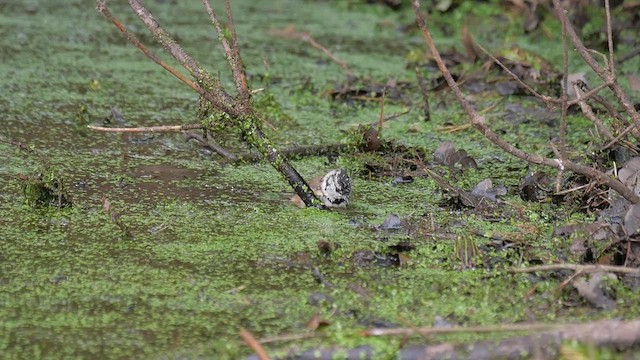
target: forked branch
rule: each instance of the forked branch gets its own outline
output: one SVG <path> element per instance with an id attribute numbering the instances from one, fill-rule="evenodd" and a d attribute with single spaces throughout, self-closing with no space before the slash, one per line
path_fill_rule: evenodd
<path id="1" fill-rule="evenodd" d="M 250 103 L 250 92 L 248 88 L 242 64 L 237 38 L 230 7 L 229 0 L 225 0 L 225 6 L 229 30 L 231 34 L 231 43 L 227 40 L 217 17 L 208 0 L 202 1 L 218 34 L 234 77 L 237 93 L 237 97 L 232 97 L 223 87 L 219 80 L 201 67 L 194 58 L 187 53 L 160 25 L 150 12 L 137 0 L 129 0 L 129 5 L 158 42 L 187 70 L 196 81 L 192 81 L 182 74 L 165 63 L 156 55 L 148 49 L 115 18 L 108 8 L 106 0 L 96 0 L 97 9 L 119 29 L 127 38 L 131 42 L 149 58 L 161 66 L 198 93 L 216 109 L 220 114 L 224 114 L 230 121 L 242 134 L 246 142 L 257 149 L 265 159 L 285 177 L 298 196 L 302 199 L 305 205 L 319 207 L 321 203 L 307 183 L 266 136 L 261 128 L 260 116 L 255 112 Z"/>
<path id="2" fill-rule="evenodd" d="M 632 203 L 636 204 L 640 203 L 640 197 L 617 179 L 612 178 L 605 173 L 597 169 L 574 162 L 568 159 L 556 158 L 548 158 L 521 150 L 506 141 L 493 131 L 487 126 L 485 117 L 479 114 L 467 100 L 456 82 L 451 75 L 434 43 L 433 39 L 429 30 L 425 23 L 425 19 L 420 10 L 419 0 L 411 0 L 415 14 L 417 23 L 436 63 L 439 69 L 457 100 L 466 113 L 472 126 L 487 138 L 491 142 L 506 152 L 530 163 L 551 167 L 563 171 L 568 170 L 588 177 L 611 188 L 620 194 Z M 567 30 L 573 42 L 572 32 L 577 37 L 568 20 L 562 24 L 567 26 Z M 616 85 L 614 80 L 611 84 L 613 90 Z"/>

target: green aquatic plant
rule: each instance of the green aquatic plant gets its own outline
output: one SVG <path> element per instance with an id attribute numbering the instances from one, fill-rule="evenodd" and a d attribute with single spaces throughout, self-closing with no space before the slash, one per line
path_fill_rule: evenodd
<path id="1" fill-rule="evenodd" d="M 33 207 L 50 206 L 59 208 L 71 206 L 72 202 L 71 198 L 67 191 L 62 173 L 53 168 L 48 167 L 34 175 L 28 176 L 23 176 L 20 178 L 21 184 L 21 188 L 27 204 Z"/>

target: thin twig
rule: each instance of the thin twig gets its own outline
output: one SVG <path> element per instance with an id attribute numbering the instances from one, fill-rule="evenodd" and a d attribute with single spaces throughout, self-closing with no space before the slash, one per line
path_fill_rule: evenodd
<path id="1" fill-rule="evenodd" d="M 606 28 L 607 26 L 607 40 L 609 56 L 608 63 L 609 70 L 611 74 L 615 77 L 615 71 L 614 52 L 613 45 L 612 26 L 611 19 L 610 4 L 610 0 L 605 0 Z"/>
<path id="2" fill-rule="evenodd" d="M 455 80 L 454 80 L 436 48 L 430 33 L 425 24 L 425 20 L 420 10 L 420 5 L 418 0 L 411 0 L 415 12 L 416 20 L 424 38 L 431 51 L 432 55 L 449 86 L 461 106 L 467 114 L 471 124 L 475 128 L 491 142 L 508 153 L 526 161 L 535 164 L 543 165 L 562 170 L 567 170 L 584 175 L 610 187 L 634 204 L 640 203 L 640 197 L 633 191 L 616 179 L 613 179 L 605 173 L 594 168 L 577 163 L 570 160 L 557 158 L 553 159 L 526 152 L 517 148 L 505 140 L 487 126 L 485 117 L 479 114 L 466 99 Z"/>
<path id="3" fill-rule="evenodd" d="M 241 328 L 240 335 L 245 343 L 253 350 L 257 357 L 261 360 L 270 360 L 270 358 L 262 346 L 253 336 L 247 329 Z"/>
<path id="4" fill-rule="evenodd" d="M 250 93 L 248 89 L 246 77 L 240 55 L 240 49 L 237 38 L 237 34 L 229 0 L 225 0 L 225 10 L 229 24 L 228 25 L 231 33 L 234 64 L 230 64 L 234 73 L 234 80 L 236 80 L 236 86 L 238 94 L 243 106 L 249 107 L 249 101 Z"/>
<path id="5" fill-rule="evenodd" d="M 333 61 L 340 66 L 347 75 L 351 75 L 351 71 L 347 63 L 339 59 L 325 47 L 316 41 L 309 33 L 305 32 L 300 32 L 296 30 L 292 25 L 281 30 L 273 30 L 272 33 L 278 36 L 288 38 L 292 38 L 304 41 L 308 43 L 313 47 L 321 51 L 326 55 Z"/>
<path id="6" fill-rule="evenodd" d="M 422 96 L 422 107 L 423 113 L 425 117 L 425 121 L 430 121 L 431 119 L 428 89 L 426 81 L 421 71 L 420 71 L 419 67 L 415 67 L 415 72 L 419 88 L 421 92 Z"/>
<path id="7" fill-rule="evenodd" d="M 386 95 L 386 88 L 383 88 L 383 93 L 382 91 L 380 110 L 379 118 L 377 130 L 379 137 L 382 133 L 383 126 L 384 124 L 385 116 L 384 111 Z"/>
<path id="8" fill-rule="evenodd" d="M 566 30 L 563 25 L 562 32 L 563 60 L 562 85 L 563 92 L 562 90 L 560 97 L 561 107 L 561 115 L 559 131 L 559 144 L 556 156 L 563 162 L 567 160 L 566 151 L 567 118 L 567 111 L 568 107 L 567 105 L 568 97 L 567 93 L 568 87 L 568 78 L 569 74 L 568 69 L 568 48 L 566 38 Z M 559 168 L 556 177 L 556 192 L 560 192 L 564 172 L 564 168 Z"/>
<path id="9" fill-rule="evenodd" d="M 630 51 L 626 54 L 620 57 L 620 58 L 618 61 L 619 65 L 620 64 L 629 60 L 640 54 L 640 46 L 638 46 Z"/>
<path id="10" fill-rule="evenodd" d="M 209 0 L 202 0 L 203 4 L 218 35 L 218 38 L 223 47 L 226 58 L 232 70 L 233 76 L 235 83 L 236 89 L 243 102 L 247 100 L 249 95 L 246 79 L 240 58 L 239 51 L 237 48 L 237 42 L 235 28 L 230 10 L 230 7 L 227 0 L 225 0 L 225 5 L 227 12 L 227 17 L 229 20 L 229 28 L 232 35 L 232 44 L 230 45 L 225 35 L 219 20 L 211 5 Z"/>
<path id="11" fill-rule="evenodd" d="M 238 156 L 222 147 L 220 144 L 209 136 L 205 139 L 204 137 L 194 132 L 190 131 L 186 133 L 187 140 L 193 139 L 200 143 L 205 147 L 213 151 L 222 156 L 229 161 L 233 162 L 238 160 Z"/>
<path id="12" fill-rule="evenodd" d="M 200 124 L 188 124 L 184 125 L 168 125 L 162 126 L 140 127 L 131 127 L 127 128 L 117 127 L 119 128 L 111 127 L 106 127 L 89 125 L 88 128 L 92 130 L 104 132 L 114 132 L 129 133 L 152 132 L 156 133 L 159 132 L 178 132 L 196 129 L 202 129 L 204 125 Z"/>
<path id="13" fill-rule="evenodd" d="M 220 81 L 198 65 L 194 58 L 189 55 L 160 25 L 150 12 L 137 0 L 128 0 L 131 8 L 155 38 L 198 82 L 189 85 L 212 105 L 218 111 L 224 113 L 232 120 L 238 122 L 238 127 L 248 144 L 255 145 L 263 156 L 287 181 L 308 207 L 322 207 L 321 203 L 305 180 L 289 162 L 280 153 L 266 136 L 258 121 L 259 115 L 255 113 L 248 100 L 250 95 L 248 89 L 239 90 L 238 99 L 232 98 L 225 90 Z M 115 20 L 108 9 L 105 0 L 97 0 L 97 9 L 110 19 Z M 141 44 L 134 36 L 127 32 L 125 27 L 117 21 L 113 23 L 135 44 Z M 240 68 L 242 64 L 238 49 L 232 49 L 234 62 L 232 66 Z M 156 56 L 143 48 L 139 47 L 145 55 L 151 58 Z M 230 14 L 230 5 L 226 3 L 230 22 L 234 22 Z M 238 76 L 243 77 L 243 73 L 234 72 L 234 78 Z M 244 82 L 236 78 L 236 84 Z M 237 41 L 234 41 L 231 46 L 237 46 Z M 175 76 L 179 77 L 178 72 L 172 72 Z"/>
<path id="14" fill-rule="evenodd" d="M 637 128 L 640 128 L 640 113 L 634 107 L 628 96 L 624 91 L 617 81 L 614 73 L 609 70 L 602 68 L 592 56 L 589 51 L 584 45 L 582 41 L 571 24 L 566 13 L 559 0 L 553 0 L 554 7 L 557 16 L 565 27 L 566 25 L 567 33 L 574 46 L 583 59 L 609 88 L 611 89 L 619 103 L 632 119 Z"/>
<path id="15" fill-rule="evenodd" d="M 539 93 L 521 80 L 520 78 L 498 59 L 479 44 L 475 44 L 483 53 L 491 58 L 493 62 L 500 66 L 507 74 L 530 93 L 534 96 L 540 99 L 546 103 L 555 103 L 559 102 L 559 100 Z"/>
<path id="16" fill-rule="evenodd" d="M 615 144 L 619 142 L 625 137 L 628 132 L 636 128 L 634 124 L 627 126 L 621 133 L 603 147 L 602 149 L 605 150 L 609 148 Z M 629 147 L 635 151 L 636 151 L 640 150 L 635 144 L 625 144 Z"/>
<path id="17" fill-rule="evenodd" d="M 312 338 L 320 337 L 323 333 L 313 332 L 308 333 L 286 334 L 282 335 L 262 338 L 258 340 L 260 344 L 265 344 L 269 343 L 278 342 L 294 341 Z"/>
<path id="18" fill-rule="evenodd" d="M 350 145 L 346 144 L 329 144 L 327 145 L 317 145 L 297 146 L 281 149 L 281 153 L 282 155 L 292 159 L 308 156 L 322 156 L 339 154 L 349 150 Z M 255 162 L 264 158 L 261 154 L 249 154 L 237 158 L 236 161 L 241 162 Z"/>
<path id="19" fill-rule="evenodd" d="M 132 34 L 126 29 L 124 25 L 117 20 L 112 14 L 106 5 L 106 0 L 97 0 L 97 10 L 101 13 L 119 29 L 124 34 L 127 39 L 150 59 L 162 67 L 192 89 L 199 92 L 203 90 L 200 87 L 177 70 L 166 63 L 146 47 Z"/>
<path id="20" fill-rule="evenodd" d="M 586 101 L 580 101 L 579 104 L 583 114 L 590 120 L 593 122 L 597 129 L 599 134 L 604 137 L 608 141 L 613 141 L 614 137 L 604 125 L 600 119 L 596 116 L 591 107 Z M 582 99 L 582 94 L 583 92 L 577 84 L 573 84 L 574 91 L 578 99 Z"/>
<path id="21" fill-rule="evenodd" d="M 494 326 L 457 327 L 439 327 L 395 328 L 375 328 L 366 330 L 361 334 L 364 336 L 387 336 L 410 335 L 414 334 L 429 335 L 444 334 L 483 333 L 510 332 L 519 331 L 533 331 L 548 330 L 560 327 L 567 324 L 545 324 L 533 323 L 531 324 L 510 324 Z"/>
<path id="22" fill-rule="evenodd" d="M 569 264 L 551 264 L 547 265 L 542 265 L 523 268 L 512 268 L 507 271 L 514 273 L 523 273 L 547 271 L 568 270 L 579 271 L 583 273 L 603 272 L 607 272 L 640 275 L 640 268 L 632 268 L 619 266 L 605 265 L 591 265 Z"/>
<path id="23" fill-rule="evenodd" d="M 196 80 L 206 85 L 207 89 L 206 91 L 199 86 L 193 89 L 203 96 L 218 109 L 234 117 L 243 115 L 233 106 L 234 102 L 233 99 L 223 88 L 219 80 L 210 76 L 206 71 L 202 70 L 194 58 L 187 53 L 170 34 L 165 31 L 149 11 L 137 0 L 129 0 L 130 6 L 138 17 L 161 45 L 186 69 L 187 69 Z"/>

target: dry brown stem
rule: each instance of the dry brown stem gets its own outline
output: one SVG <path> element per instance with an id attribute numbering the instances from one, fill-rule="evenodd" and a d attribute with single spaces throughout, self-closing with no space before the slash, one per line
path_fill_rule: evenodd
<path id="1" fill-rule="evenodd" d="M 601 265 L 590 265 L 568 264 L 551 264 L 549 265 L 544 265 L 521 268 L 515 268 L 509 269 L 509 272 L 516 273 L 524 273 L 546 271 L 571 270 L 582 273 L 605 272 L 628 274 L 636 275 L 640 275 L 640 268 L 630 268 L 621 266 Z"/>
<path id="2" fill-rule="evenodd" d="M 225 37 L 217 17 L 207 0 L 202 1 L 218 34 L 235 81 L 237 95 L 233 97 L 227 93 L 218 79 L 205 70 L 162 28 L 160 24 L 142 4 L 139 0 L 129 0 L 129 5 L 138 17 L 152 34 L 157 42 L 170 54 L 195 78 L 196 82 L 191 81 L 179 72 L 169 66 L 150 51 L 113 16 L 107 6 L 107 0 L 96 0 L 97 9 L 119 29 L 127 38 L 131 42 L 149 58 L 160 65 L 198 93 L 218 111 L 225 114 L 236 123 L 238 129 L 249 144 L 255 147 L 268 162 L 286 178 L 291 186 L 307 206 L 313 206 L 320 207 L 320 202 L 306 182 L 267 138 L 260 126 L 260 116 L 256 114 L 251 106 L 250 99 L 251 92 L 248 88 L 244 72 L 229 2 L 225 0 L 225 7 L 231 38 L 231 44 Z"/>
<path id="3" fill-rule="evenodd" d="M 472 126 L 482 134 L 495 145 L 512 155 L 531 163 L 555 168 L 561 171 L 567 170 L 584 175 L 592 179 L 613 189 L 634 204 L 640 203 L 640 197 L 618 180 L 612 178 L 605 173 L 597 169 L 574 162 L 561 156 L 557 158 L 549 158 L 527 152 L 517 148 L 503 139 L 498 134 L 494 132 L 487 126 L 485 117 L 479 114 L 467 100 L 456 82 L 451 75 L 434 43 L 431 35 L 425 23 L 424 17 L 420 10 L 420 5 L 418 0 L 412 0 L 417 23 L 439 69 L 457 100 L 466 113 Z M 567 21 L 562 24 L 567 26 L 567 33 L 575 35 L 575 31 Z"/>
<path id="4" fill-rule="evenodd" d="M 578 103 L 584 115 L 595 124 L 599 134 L 603 137 L 608 141 L 613 141 L 614 137 L 605 126 L 601 120 L 596 116 L 591 107 L 583 98 L 583 92 L 577 84 L 573 84 L 573 86 L 577 99 L 582 101 Z"/>
<path id="5" fill-rule="evenodd" d="M 150 132 L 178 132 L 196 129 L 202 129 L 204 125 L 200 124 L 188 124 L 186 125 L 168 125 L 162 126 L 140 127 L 116 128 L 109 127 L 105 127 L 89 125 L 88 128 L 92 130 L 103 132 L 116 132 L 127 133 Z"/>
<path id="6" fill-rule="evenodd" d="M 611 90 L 621 106 L 631 118 L 636 127 L 640 129 L 640 114 L 635 109 L 628 96 L 621 87 L 617 81 L 615 74 L 615 70 L 613 62 L 613 55 L 611 35 L 610 15 L 607 16 L 608 23 L 607 25 L 609 48 L 609 59 L 607 68 L 603 68 L 593 57 L 590 52 L 585 46 L 568 19 L 566 11 L 561 5 L 559 0 L 553 0 L 554 7 L 557 15 L 564 27 L 566 27 L 567 34 L 572 43 L 585 62 L 587 63 L 598 76 Z M 606 2 L 607 14 L 609 8 L 607 0 Z"/>
<path id="7" fill-rule="evenodd" d="M 192 131 L 186 132 L 187 140 L 192 139 L 200 143 L 204 147 L 209 149 L 224 157 L 227 161 L 233 162 L 238 160 L 238 156 L 227 150 L 223 147 L 216 141 L 209 136 L 207 138 Z"/>
<path id="8" fill-rule="evenodd" d="M 377 328 L 365 330 L 362 336 L 393 336 L 419 334 L 424 335 L 473 333 L 491 333 L 504 332 L 527 331 L 536 331 L 553 329 L 562 325 L 556 324 L 542 324 L 534 323 L 532 324 L 511 324 L 492 326 L 460 327 L 422 327 L 400 328 Z"/>
<path id="9" fill-rule="evenodd" d="M 321 51 L 326 55 L 334 62 L 340 66 L 347 75 L 351 75 L 351 71 L 346 63 L 338 58 L 329 50 L 321 44 L 316 41 L 309 33 L 305 32 L 301 32 L 297 31 L 293 25 L 292 25 L 280 30 L 273 30 L 272 33 L 277 36 L 288 38 L 297 39 L 309 43 L 313 47 Z"/>
<path id="10" fill-rule="evenodd" d="M 247 329 L 241 328 L 240 335 L 244 342 L 253 350 L 257 357 L 261 360 L 270 360 L 270 358 L 262 346 Z"/>

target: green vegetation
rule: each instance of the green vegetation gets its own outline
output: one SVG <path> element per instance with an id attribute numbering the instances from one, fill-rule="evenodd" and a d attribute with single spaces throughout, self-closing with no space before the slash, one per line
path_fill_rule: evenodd
<path id="1" fill-rule="evenodd" d="M 517 193 L 521 176 L 533 169 L 496 149 L 471 128 L 450 134 L 439 130 L 442 125 L 464 125 L 466 120 L 448 93 L 435 93 L 433 119 L 425 123 L 417 110 L 386 123 L 381 137 L 431 152 L 443 141 L 450 140 L 477 160 L 480 169 L 463 171 L 440 168 L 450 183 L 468 190 L 487 177 L 509 188 L 504 204 L 479 212 L 449 207 L 448 196 L 430 178 L 417 176 L 412 184 L 392 185 L 393 176 L 377 178 L 362 174 L 366 164 L 385 160 L 373 155 L 344 154 L 336 159 L 314 158 L 293 161 L 303 176 L 314 177 L 331 168 L 346 167 L 352 172 L 354 194 L 350 208 L 336 211 L 300 210 L 289 203 L 291 189 L 267 163 L 228 165 L 177 134 L 119 134 L 86 132 L 85 123 L 101 124 L 117 106 L 131 126 L 197 123 L 198 96 L 144 57 L 93 9 L 93 2 L 71 0 L 64 7 L 44 0 L 25 3 L 0 2 L 0 105 L 2 121 L 0 128 L 0 277 L 0 352 L 3 358 L 239 358 L 250 353 L 237 334 L 242 326 L 260 337 L 307 332 L 306 323 L 316 314 L 330 323 L 314 338 L 296 342 L 298 350 L 340 345 L 346 349 L 369 343 L 380 356 L 389 356 L 406 344 L 402 338 L 364 338 L 360 331 L 384 322 L 405 326 L 430 326 L 438 316 L 455 325 L 485 325 L 526 321 L 531 314 L 540 322 L 640 316 L 636 293 L 620 283 L 611 284 L 618 296 L 616 309 L 597 312 L 570 290 L 557 290 L 563 280 L 549 275 L 512 275 L 504 270 L 534 259 L 547 263 L 566 260 L 567 240 L 552 236 L 553 226 L 592 219 L 569 205 L 523 202 Z M 416 33 L 397 32 L 397 26 L 412 24 L 412 12 L 361 4 L 284 0 L 233 2 L 241 50 L 252 88 L 266 88 L 253 99 L 258 110 L 264 111 L 275 128 L 264 127 L 275 144 L 324 144 L 350 141 L 357 125 L 378 121 L 379 102 L 350 103 L 331 100 L 329 93 L 346 78 L 340 68 L 307 44 L 270 35 L 269 30 L 294 24 L 331 48 L 360 75 L 384 84 L 389 78 L 415 83 L 414 69 L 406 64 L 410 53 L 426 48 Z M 153 2 L 147 6 L 191 53 L 232 88 L 228 70 L 214 32 L 199 2 Z M 503 119 L 504 102 L 528 104 L 516 96 L 505 100 L 493 94 L 478 95 L 477 104 L 492 107 L 492 127 L 504 133 L 507 139 L 530 149 L 541 149 L 557 131 L 555 125 L 528 120 L 515 124 Z M 478 6 L 465 4 L 449 13 L 433 13 L 439 43 L 454 46 L 469 6 L 494 27 L 501 14 L 492 2 Z M 561 50 L 558 36 L 545 35 L 535 40 L 525 39 L 527 50 L 557 60 Z M 505 39 L 499 40 L 495 32 L 476 32 L 498 50 L 523 34 L 520 21 L 507 16 Z M 589 123 L 577 115 L 570 120 L 573 147 L 589 154 Z M 160 52 L 125 3 L 113 1 L 112 8 L 148 45 Z M 380 257 L 398 254 L 391 246 L 407 241 L 414 247 L 403 264 L 386 265 L 361 255 L 373 252 Z M 385 105 L 385 114 L 401 112 L 421 100 L 417 91 L 406 102 L 390 99 Z M 376 229 L 392 212 L 411 225 L 395 231 Z M 248 151 L 234 134 L 222 142 L 234 152 Z M 322 239 L 340 244 L 328 257 L 317 248 Z M 492 246 L 497 237 L 520 245 L 503 251 Z M 476 334 L 437 338 L 456 342 L 480 339 Z M 292 343 L 268 344 L 273 353 L 286 353 Z M 58 204 L 68 195 L 74 199 L 71 207 L 32 206 Z M 15 140 L 29 145 L 33 154 L 8 143 Z M 317 269 L 327 282 L 321 285 L 313 276 Z M 562 306 L 563 297 L 577 302 L 573 307 Z M 575 345 L 575 351 L 596 351 Z M 482 336 L 499 339 L 505 335 Z"/>

